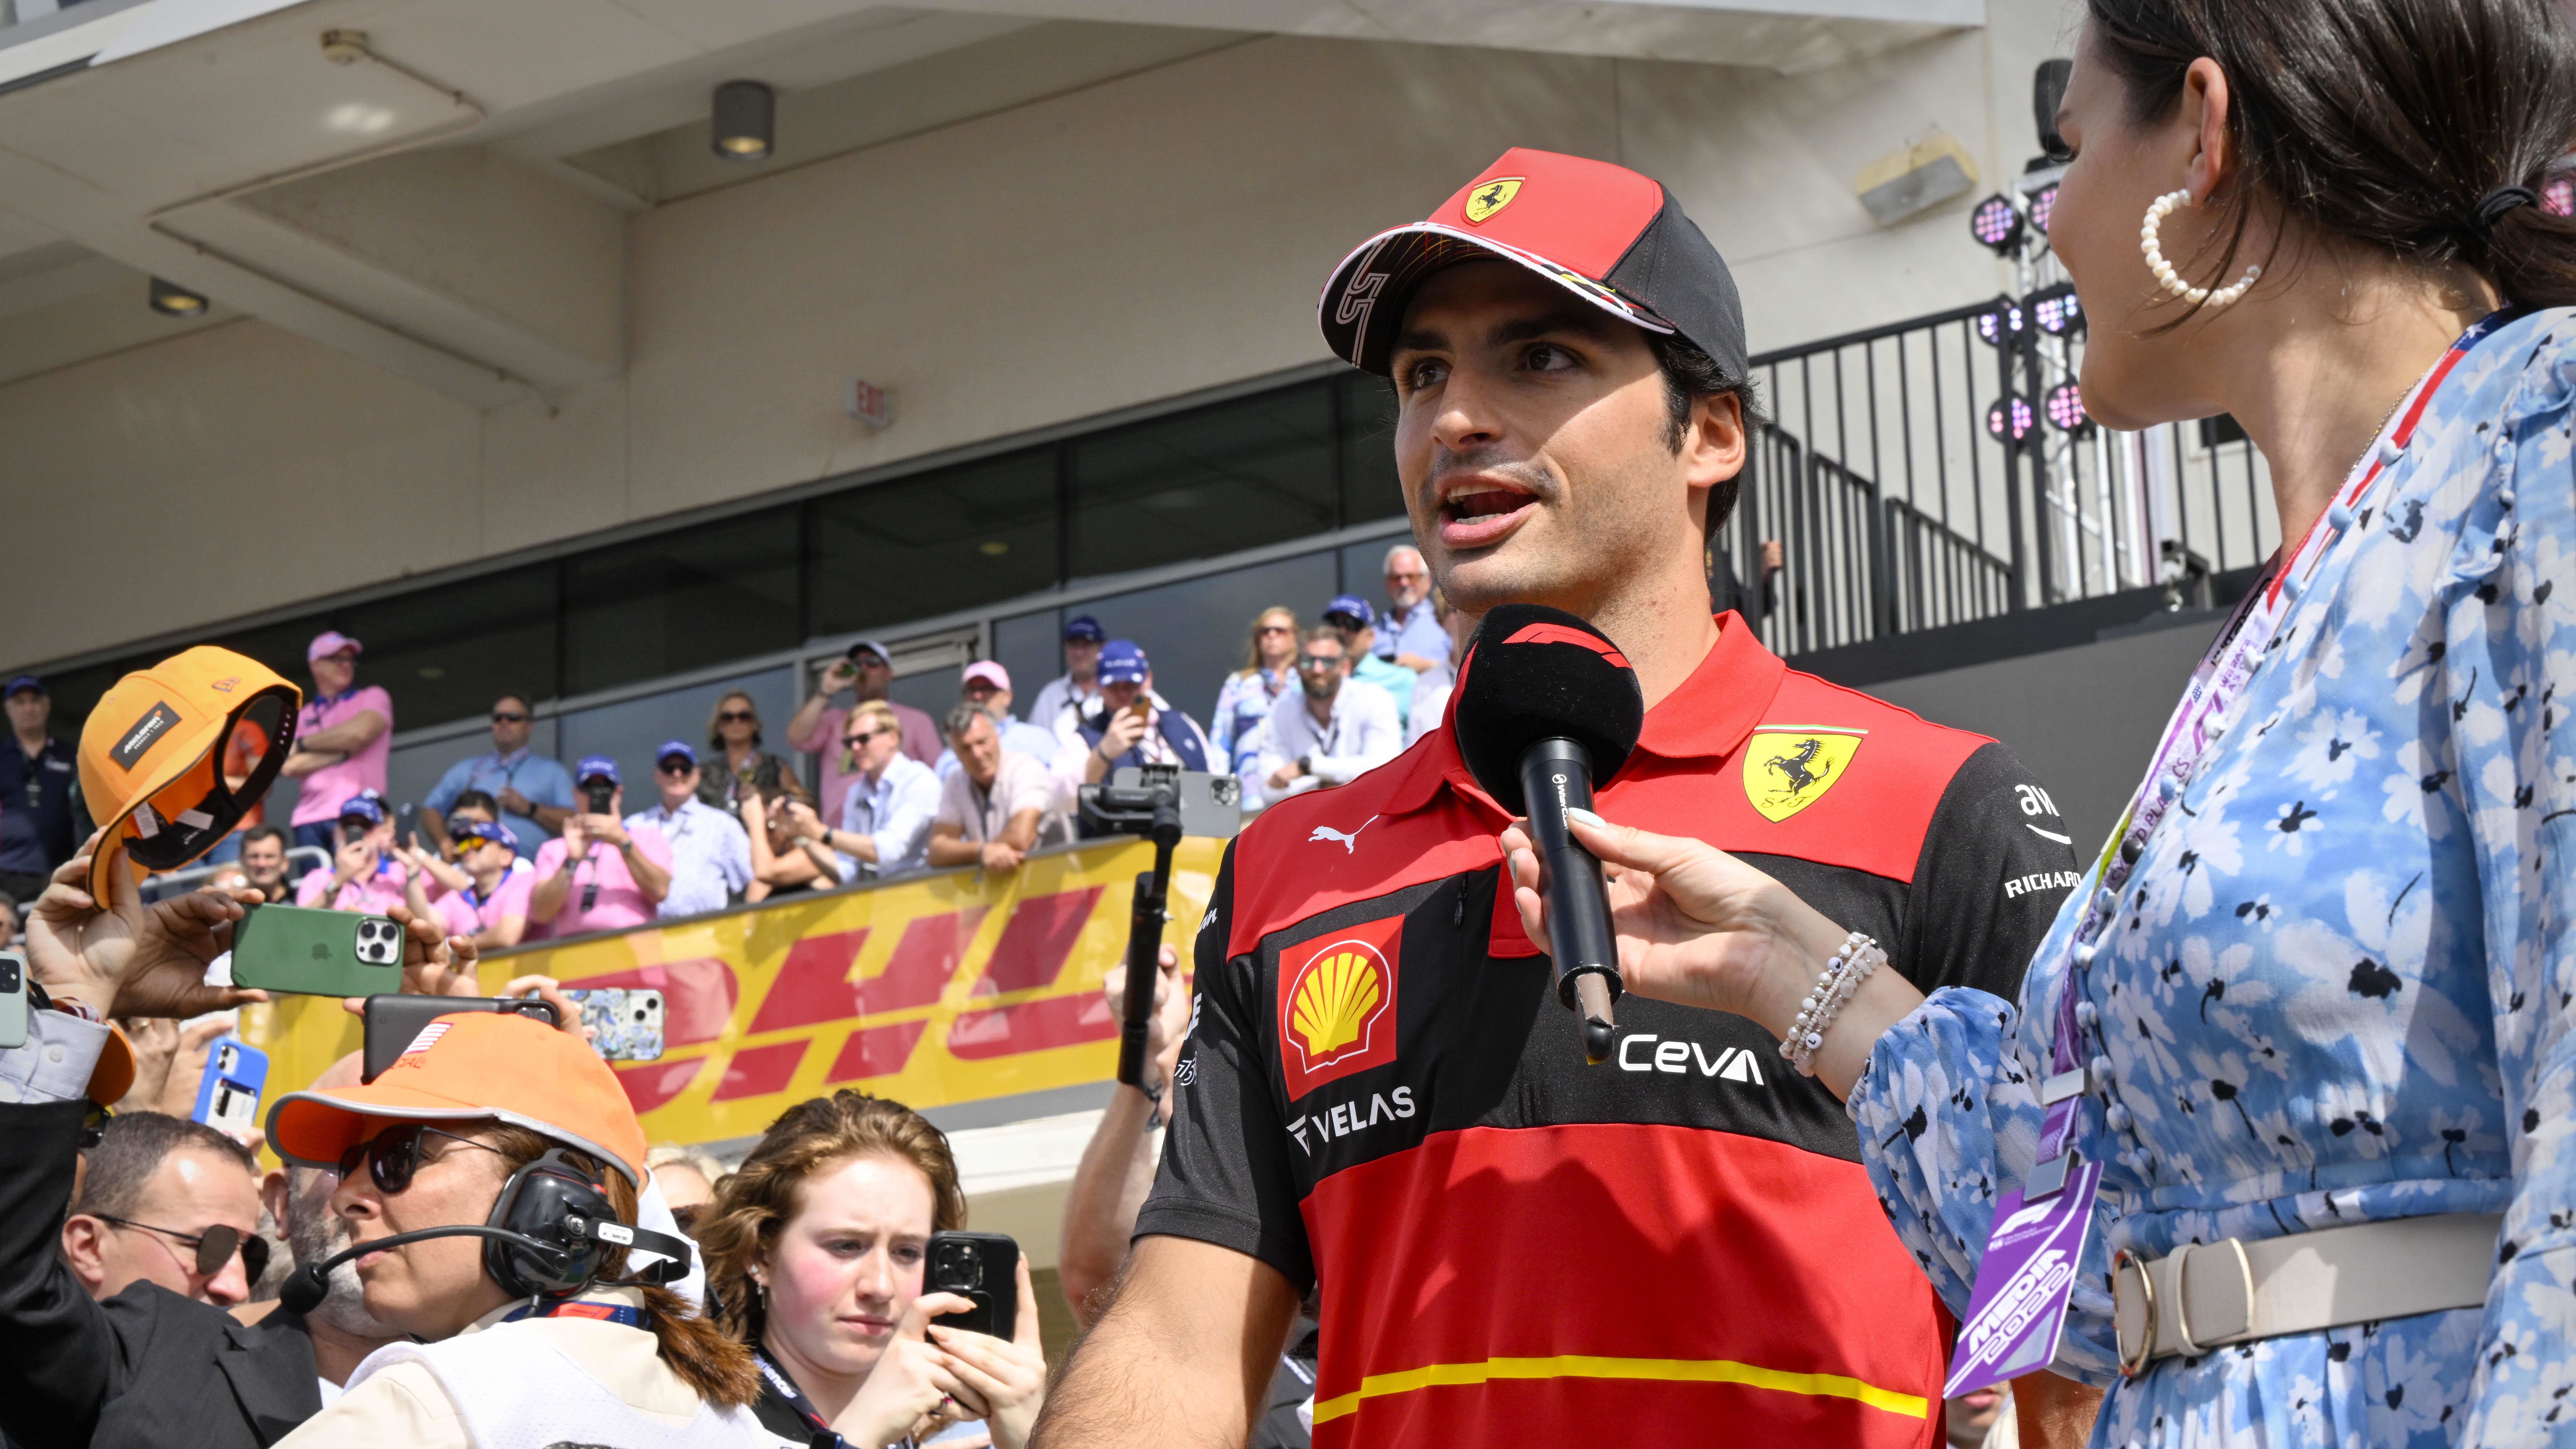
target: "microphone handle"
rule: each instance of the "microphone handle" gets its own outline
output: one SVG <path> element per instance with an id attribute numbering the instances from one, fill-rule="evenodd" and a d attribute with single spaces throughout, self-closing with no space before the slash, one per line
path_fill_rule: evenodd
<path id="1" fill-rule="evenodd" d="M 1604 881 L 1599 862 L 1571 836 L 1564 811 L 1592 808 L 1590 755 L 1578 742 L 1550 737 L 1531 744 L 1520 756 L 1519 770 L 1532 837 L 1542 864 L 1559 1000 L 1582 1015 L 1586 1063 L 1600 1065 L 1611 1054 L 1615 1025 L 1612 1004 L 1622 991 Z"/>

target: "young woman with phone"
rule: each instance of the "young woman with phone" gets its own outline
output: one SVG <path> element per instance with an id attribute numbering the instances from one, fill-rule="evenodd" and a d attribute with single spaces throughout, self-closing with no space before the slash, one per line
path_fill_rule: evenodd
<path id="1" fill-rule="evenodd" d="M 1018 1261 L 1016 1329 L 1010 1341 L 939 1324 L 932 1319 L 972 1307 L 964 1296 L 922 1292 L 932 1235 L 961 1227 L 966 1205 L 945 1136 L 922 1117 L 897 1103 L 844 1089 L 800 1104 L 779 1117 L 697 1220 L 697 1232 L 720 1322 L 756 1350 L 767 1388 L 755 1411 L 766 1428 L 796 1440 L 828 1428 L 853 1446 L 887 1449 L 953 1433 L 957 1425 L 983 1420 L 997 1449 L 1023 1449 L 1042 1402 L 1046 1374 L 1026 1260 Z"/>

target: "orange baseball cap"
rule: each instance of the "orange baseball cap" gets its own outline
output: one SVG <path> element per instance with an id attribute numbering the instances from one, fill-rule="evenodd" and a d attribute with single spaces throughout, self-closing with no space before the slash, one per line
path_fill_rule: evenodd
<path id="1" fill-rule="evenodd" d="M 647 1137 L 616 1075 L 583 1040 L 527 1016 L 477 1012 L 442 1016 L 425 1025 L 400 1056 L 372 1084 L 286 1093 L 272 1105 L 267 1121 L 268 1142 L 281 1158 L 306 1166 L 336 1170 L 343 1152 L 368 1137 L 367 1118 L 430 1122 L 490 1118 L 517 1125 L 609 1161 L 640 1188 Z"/>
<path id="2" fill-rule="evenodd" d="M 89 893 L 103 904 L 108 901 L 112 870 L 120 855 L 143 870 L 172 870 L 216 846 L 260 799 L 282 766 L 295 732 L 301 692 L 253 659 L 221 648 L 201 645 L 118 680 L 92 710 L 82 732 L 78 763 L 83 798 L 108 834 L 90 863 Z M 246 718 L 267 735 L 271 745 L 238 792 L 227 786 L 222 771 L 222 746 Z"/>

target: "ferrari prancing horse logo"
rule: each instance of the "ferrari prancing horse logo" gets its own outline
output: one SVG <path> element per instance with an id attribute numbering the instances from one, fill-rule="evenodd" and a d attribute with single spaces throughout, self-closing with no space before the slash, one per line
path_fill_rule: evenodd
<path id="1" fill-rule="evenodd" d="M 1493 178 L 1477 185 L 1468 195 L 1463 210 L 1465 220 L 1471 224 L 1481 224 L 1510 204 L 1524 184 L 1525 177 Z"/>
<path id="2" fill-rule="evenodd" d="M 1800 812 L 1822 797 L 1843 775 L 1867 731 L 1831 728 L 1769 727 L 1752 735 L 1743 750 L 1743 780 L 1749 803 L 1768 820 L 1778 823 Z"/>

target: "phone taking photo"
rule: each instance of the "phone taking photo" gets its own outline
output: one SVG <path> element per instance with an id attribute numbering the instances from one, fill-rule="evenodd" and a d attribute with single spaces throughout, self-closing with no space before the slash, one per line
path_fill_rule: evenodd
<path id="1" fill-rule="evenodd" d="M 245 1135 L 258 1128 L 258 1110 L 268 1068 L 266 1054 L 228 1035 L 209 1043 L 207 1061 L 191 1119 L 233 1136 Z"/>
<path id="2" fill-rule="evenodd" d="M 615 788 L 612 784 L 602 781 L 595 781 L 584 785 L 587 809 L 591 815 L 604 816 L 611 814 Z"/>
<path id="3" fill-rule="evenodd" d="M 404 1053 L 427 1025 L 443 1016 L 470 1013 L 513 1013 L 527 1015 L 551 1027 L 561 1024 L 555 1006 L 533 997 L 521 998 L 458 997 L 387 993 L 368 996 L 363 1008 L 362 1084 L 371 1084 Z"/>
<path id="4" fill-rule="evenodd" d="M 604 1060 L 616 1061 L 647 1061 L 661 1058 L 664 1048 L 665 999 L 661 990 L 644 988 L 566 988 L 563 993 L 577 1005 L 580 1023 L 590 1031 L 590 1044 Z"/>
<path id="5" fill-rule="evenodd" d="M 970 1310 L 943 1315 L 930 1321 L 1007 1340 L 1015 1336 L 1017 1321 L 1017 1267 L 1021 1250 L 1009 1235 L 961 1231 L 937 1231 L 928 1240 L 924 1293 L 951 1293 L 968 1299 L 975 1305 Z"/>
<path id="6" fill-rule="evenodd" d="M 249 906 L 233 932 L 233 976 L 235 985 L 278 992 L 344 997 L 359 997 L 400 990 L 403 929 L 387 917 L 324 909 L 277 905 Z"/>
<path id="7" fill-rule="evenodd" d="M 24 953 L 16 950 L 0 951 L 0 1048 L 16 1048 L 24 1045 L 28 1036 L 27 971 Z"/>

